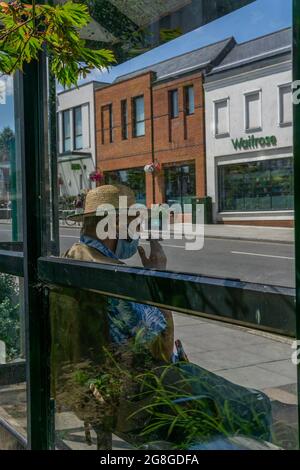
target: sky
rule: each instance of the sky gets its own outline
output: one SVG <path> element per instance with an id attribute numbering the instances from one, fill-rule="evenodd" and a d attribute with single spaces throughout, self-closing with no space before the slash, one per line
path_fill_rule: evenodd
<path id="1" fill-rule="evenodd" d="M 92 72 L 82 83 L 95 80 L 111 82 L 118 76 L 184 53 L 227 38 L 233 35 L 238 42 L 242 42 L 291 26 L 292 22 L 292 0 L 257 0 L 251 4 L 197 29 L 179 38 L 152 50 L 147 53 L 111 69 L 110 73 L 102 73 L 99 71 Z M 8 125 L 14 129 L 13 116 L 13 108 L 11 95 L 13 89 L 10 86 L 7 94 L 6 105 L 0 104 L 0 130 Z"/>

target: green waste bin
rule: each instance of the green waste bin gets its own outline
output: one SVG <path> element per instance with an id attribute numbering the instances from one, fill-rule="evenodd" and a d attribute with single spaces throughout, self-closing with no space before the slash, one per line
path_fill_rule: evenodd
<path id="1" fill-rule="evenodd" d="M 204 205 L 204 224 L 211 224 L 213 223 L 212 210 L 212 198 L 208 196 L 204 197 L 196 197 L 192 199 L 192 221 L 194 225 L 196 222 L 196 205 L 199 204 Z"/>

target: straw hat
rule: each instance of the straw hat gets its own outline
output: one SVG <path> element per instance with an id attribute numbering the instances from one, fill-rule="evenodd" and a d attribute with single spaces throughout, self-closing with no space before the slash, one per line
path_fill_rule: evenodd
<path id="1" fill-rule="evenodd" d="M 103 185 L 89 191 L 86 196 L 85 203 L 85 207 L 83 212 L 79 214 L 75 214 L 68 217 L 70 221 L 71 220 L 82 221 L 86 217 L 95 216 L 98 208 L 100 206 L 103 204 L 109 204 L 113 206 L 116 210 L 119 208 L 119 200 L 120 196 L 127 196 L 127 208 L 136 203 L 135 196 L 133 191 L 128 187 L 124 185 L 114 184 L 116 185 Z"/>

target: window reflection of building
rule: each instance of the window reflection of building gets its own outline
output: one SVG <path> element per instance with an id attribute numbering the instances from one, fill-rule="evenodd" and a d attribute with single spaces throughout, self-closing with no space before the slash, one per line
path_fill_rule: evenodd
<path id="1" fill-rule="evenodd" d="M 105 173 L 105 183 L 108 184 L 120 183 L 128 186 L 135 192 L 136 202 L 142 204 L 146 204 L 146 196 L 145 175 L 144 168 L 132 168 L 132 169 L 116 171 L 108 172 Z"/>
<path id="2" fill-rule="evenodd" d="M 58 93 L 57 98 L 58 104 L 57 111 L 58 133 L 58 173 L 60 176 L 60 195 L 65 196 L 76 196 L 81 190 L 88 189 L 91 184 L 89 176 L 95 169 L 95 136 L 94 113 L 94 90 L 105 85 L 100 82 L 90 82 L 75 89 L 68 90 Z"/>
<path id="3" fill-rule="evenodd" d="M 213 63 L 219 63 L 225 52 L 234 47 L 235 41 L 231 38 L 149 66 L 141 70 L 117 77 L 113 83 L 95 91 L 97 166 L 105 173 L 127 171 L 138 167 L 144 168 L 158 161 L 159 167 L 153 173 L 147 172 L 145 178 L 146 197 L 147 205 L 166 202 L 171 197 L 182 200 L 205 196 L 205 159 L 203 82 L 205 73 L 210 69 Z M 108 121 L 103 112 L 109 105 L 115 118 L 113 128 L 114 138 L 112 143 L 107 136 Z M 172 176 L 164 175 L 167 167 L 178 167 L 182 169 L 174 171 Z M 186 174 L 183 168 L 194 168 Z M 169 182 L 178 178 L 178 182 Z M 166 190 L 165 184 L 170 185 Z"/>
<path id="4" fill-rule="evenodd" d="M 248 163 L 228 165 L 222 165 L 218 167 L 220 204 L 219 211 L 232 211 L 293 210 L 294 193 L 293 186 L 293 161 L 291 157 L 286 159 L 277 159 Z"/>
<path id="5" fill-rule="evenodd" d="M 164 172 L 165 178 L 165 198 L 166 202 L 170 205 L 174 203 L 187 204 L 191 204 L 191 199 L 195 194 L 195 164 L 186 164 L 188 165 L 166 167 Z"/>
<path id="6" fill-rule="evenodd" d="M 219 65 L 213 68 L 207 76 L 204 84 L 206 109 L 206 147 L 207 193 L 213 199 L 214 221 L 231 224 L 248 224 L 278 226 L 293 226 L 293 204 L 294 190 L 292 176 L 293 172 L 292 93 L 291 29 L 288 28 L 241 44 L 236 44 Z"/>

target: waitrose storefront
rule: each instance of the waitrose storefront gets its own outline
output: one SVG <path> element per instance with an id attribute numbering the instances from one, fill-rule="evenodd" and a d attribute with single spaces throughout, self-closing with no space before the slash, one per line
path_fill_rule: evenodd
<path id="1" fill-rule="evenodd" d="M 213 200 L 214 214 L 214 222 L 218 223 L 275 226 L 293 226 L 293 199 L 294 195 L 292 141 L 292 107 L 290 37 L 290 30 L 283 30 L 267 37 L 259 38 L 253 41 L 237 45 L 220 66 L 216 67 L 207 78 L 205 86 L 206 101 L 207 191 Z M 243 65 L 246 58 L 248 65 Z M 253 61 L 250 68 L 249 61 Z"/>
<path id="2" fill-rule="evenodd" d="M 275 211 L 292 211 L 294 203 L 293 161 L 292 157 L 282 157 L 276 154 L 272 157 L 255 155 L 246 161 L 242 158 L 239 162 L 224 164 L 224 162 L 219 162 L 217 169 L 218 186 L 217 190 L 218 196 L 218 211 L 226 217 L 226 213 L 230 214 L 232 212 L 237 214 L 241 213 Z M 276 136 L 265 137 L 257 138 L 253 135 L 246 139 L 240 138 L 232 141 L 235 150 L 266 148 L 277 148 L 277 140 Z M 266 214 L 260 214 L 266 223 L 270 219 L 274 220 L 274 216 Z M 281 218 L 278 213 L 277 220 L 290 220 Z M 281 217 L 289 217 L 287 213 Z M 249 221 L 245 214 L 244 218 Z"/>

